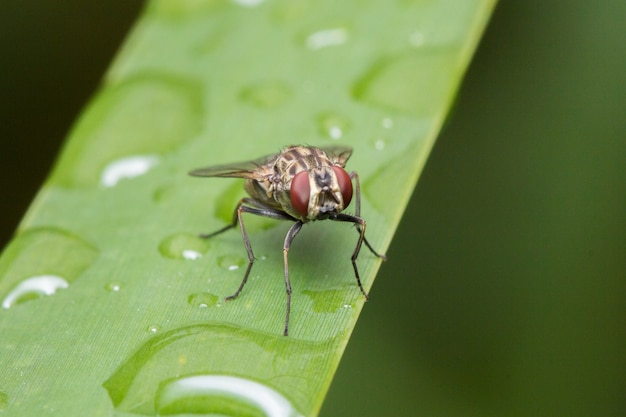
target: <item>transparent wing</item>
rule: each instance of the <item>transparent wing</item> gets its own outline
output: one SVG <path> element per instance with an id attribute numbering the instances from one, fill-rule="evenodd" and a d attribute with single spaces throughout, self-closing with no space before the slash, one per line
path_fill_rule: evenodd
<path id="1" fill-rule="evenodd" d="M 333 163 L 338 165 L 344 168 L 353 151 L 352 147 L 344 146 L 329 146 L 327 147 L 320 147 L 320 149 L 326 153 L 329 158 L 333 161 Z"/>
<path id="2" fill-rule="evenodd" d="M 195 169 L 189 172 L 189 175 L 200 177 L 230 177 L 252 179 L 258 179 L 268 174 L 271 174 L 271 167 L 277 156 L 276 154 L 272 154 L 253 160 L 206 167 Z"/>

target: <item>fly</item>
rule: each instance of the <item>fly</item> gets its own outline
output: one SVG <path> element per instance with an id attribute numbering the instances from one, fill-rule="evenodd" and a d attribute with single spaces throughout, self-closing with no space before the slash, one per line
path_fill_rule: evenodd
<path id="1" fill-rule="evenodd" d="M 362 285 L 356 262 L 363 242 L 375 256 L 386 260 L 385 255 L 376 252 L 365 237 L 366 222 L 360 215 L 360 188 L 358 174 L 353 171 L 348 174 L 344 168 L 352 153 L 352 148 L 343 146 L 322 147 L 288 146 L 279 153 L 266 156 L 250 161 L 212 166 L 191 171 L 189 175 L 201 177 L 232 177 L 245 179 L 245 189 L 249 196 L 240 200 L 235 208 L 231 224 L 209 234 L 200 234 L 204 238 L 211 238 L 239 225 L 249 261 L 244 277 L 237 291 L 225 299 L 229 301 L 238 297 L 246 283 L 255 260 L 251 245 L 244 224 L 242 214 L 248 213 L 278 220 L 285 220 L 294 222 L 287 233 L 283 245 L 284 275 L 287 298 L 284 336 L 288 335 L 292 291 L 288 272 L 288 254 L 291 243 L 304 224 L 311 221 L 327 219 L 355 224 L 359 236 L 351 259 L 357 283 L 360 290 L 367 300 L 368 296 Z M 343 213 L 352 200 L 354 190 L 356 205 L 354 215 Z"/>

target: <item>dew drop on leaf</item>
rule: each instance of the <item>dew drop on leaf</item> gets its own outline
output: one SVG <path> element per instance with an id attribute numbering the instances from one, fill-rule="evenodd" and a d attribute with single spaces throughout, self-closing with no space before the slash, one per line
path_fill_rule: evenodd
<path id="1" fill-rule="evenodd" d="M 344 136 L 351 126 L 349 121 L 344 117 L 338 114 L 332 112 L 329 112 L 318 115 L 317 122 L 320 133 L 329 138 L 334 140 L 338 140 Z"/>
<path id="2" fill-rule="evenodd" d="M 240 96 L 243 101 L 256 107 L 263 108 L 274 108 L 286 102 L 291 96 L 291 90 L 285 83 L 278 81 L 265 81 L 246 88 L 242 91 Z"/>
<path id="3" fill-rule="evenodd" d="M 210 244 L 207 240 L 188 233 L 178 233 L 165 237 L 158 246 L 158 249 L 162 256 L 173 259 L 190 260 L 195 260 L 200 258 L 208 251 Z"/>
<path id="4" fill-rule="evenodd" d="M 225 255 L 218 258 L 218 265 L 223 268 L 227 270 L 232 271 L 236 270 L 243 266 L 245 262 L 243 258 L 233 255 Z"/>
<path id="5" fill-rule="evenodd" d="M 202 292 L 200 293 L 193 294 L 188 297 L 188 303 L 195 307 L 204 308 L 211 307 L 216 305 L 218 300 L 218 296 L 207 292 Z"/>
<path id="6" fill-rule="evenodd" d="M 6 309 L 13 307 L 13 306 L 30 300 L 37 299 L 47 296 L 53 295 L 57 290 L 67 288 L 69 285 L 67 281 L 61 277 L 53 275 L 43 275 L 25 279 L 12 289 L 2 302 L 2 307 Z"/>

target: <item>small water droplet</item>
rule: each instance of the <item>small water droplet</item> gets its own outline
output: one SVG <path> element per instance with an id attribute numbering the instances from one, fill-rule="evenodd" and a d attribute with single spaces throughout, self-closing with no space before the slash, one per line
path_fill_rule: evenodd
<path id="1" fill-rule="evenodd" d="M 318 126 L 321 133 L 331 139 L 336 140 L 340 139 L 349 130 L 350 126 L 350 122 L 344 117 L 334 113 L 321 113 L 317 118 Z"/>
<path id="2" fill-rule="evenodd" d="M 119 159 L 109 163 L 102 172 L 100 182 L 103 187 L 114 187 L 121 179 L 129 179 L 143 175 L 158 163 L 159 158 L 153 155 L 149 155 L 143 156 L 140 155 L 136 156 L 131 156 Z"/>
<path id="3" fill-rule="evenodd" d="M 243 258 L 237 256 L 231 255 L 226 255 L 218 257 L 218 265 L 221 267 L 230 271 L 236 270 L 243 266 L 245 262 Z"/>
<path id="4" fill-rule="evenodd" d="M 111 282 L 107 284 L 106 284 L 105 288 L 107 291 L 114 292 L 119 292 L 121 288 L 121 284 L 117 282 Z"/>
<path id="5" fill-rule="evenodd" d="M 380 139 L 375 139 L 373 143 L 373 146 L 376 150 L 381 151 L 385 149 L 386 145 L 386 141 L 387 140 L 383 139 L 378 138 Z"/>
<path id="6" fill-rule="evenodd" d="M 381 121 L 381 126 L 386 129 L 389 129 L 393 128 L 394 124 L 393 119 L 389 117 L 384 117 Z"/>
<path id="7" fill-rule="evenodd" d="M 265 81 L 246 88 L 242 91 L 240 96 L 242 100 L 259 108 L 274 108 L 286 102 L 291 97 L 291 90 L 287 85 L 279 81 Z"/>
<path id="8" fill-rule="evenodd" d="M 210 244 L 207 240 L 191 234 L 185 233 L 178 233 L 169 236 L 162 240 L 158 248 L 159 252 L 165 257 L 174 259 L 193 260 L 199 259 L 208 251 Z"/>
<path id="9" fill-rule="evenodd" d="M 319 313 L 332 313 L 337 311 L 346 305 L 345 301 L 350 295 L 349 288 L 342 288 L 338 289 L 330 289 L 318 291 L 316 290 L 305 290 L 302 292 L 311 299 L 313 303 L 313 311 Z"/>
<path id="10" fill-rule="evenodd" d="M 450 51 L 442 50 L 434 50 L 427 53 L 409 53 L 392 58 L 381 60 L 372 66 L 354 86 L 353 93 L 356 99 L 375 106 L 393 110 L 419 117 L 430 115 L 452 99 L 455 84 L 453 80 L 457 71 L 456 55 Z"/>
<path id="11" fill-rule="evenodd" d="M 414 31 L 416 32 L 412 32 L 409 36 L 409 42 L 412 46 L 416 47 L 420 47 L 424 45 L 425 41 L 424 34 L 418 31 Z"/>
<path id="12" fill-rule="evenodd" d="M 347 29 L 343 28 L 331 28 L 317 31 L 305 37 L 305 46 L 313 51 L 331 46 L 335 46 L 343 44 L 347 42 L 349 37 L 349 33 Z"/>
<path id="13" fill-rule="evenodd" d="M 188 297 L 188 303 L 193 306 L 201 308 L 206 308 L 216 306 L 218 300 L 218 296 L 205 292 L 193 294 Z"/>
<path id="14" fill-rule="evenodd" d="M 156 325 L 149 325 L 147 329 L 148 332 L 151 333 L 155 334 L 161 330 L 160 326 Z"/>
<path id="15" fill-rule="evenodd" d="M 175 194 L 176 188 L 173 184 L 166 184 L 156 188 L 153 193 L 152 197 L 155 202 L 160 203 L 166 202 L 171 200 Z"/>
<path id="16" fill-rule="evenodd" d="M 67 288 L 69 285 L 65 279 L 54 275 L 44 275 L 26 279 L 19 283 L 4 299 L 1 306 L 6 309 L 10 308 L 18 304 L 45 296 L 53 295 L 57 290 Z"/>

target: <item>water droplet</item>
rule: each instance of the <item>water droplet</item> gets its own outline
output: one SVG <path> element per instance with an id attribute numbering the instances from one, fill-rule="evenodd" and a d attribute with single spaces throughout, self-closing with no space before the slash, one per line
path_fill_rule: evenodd
<path id="1" fill-rule="evenodd" d="M 245 196 L 244 188 L 241 181 L 234 181 L 231 185 L 226 188 L 216 199 L 214 215 L 225 223 L 218 226 L 214 226 L 215 230 L 227 224 L 231 224 L 235 208 L 239 200 Z M 275 227 L 279 224 L 276 220 L 264 217 L 256 216 L 249 216 L 245 221 L 246 229 L 248 233 L 253 233 L 259 230 L 266 230 Z"/>
<path id="2" fill-rule="evenodd" d="M 242 100 L 257 107 L 264 108 L 274 108 L 286 102 L 291 97 L 291 89 L 285 84 L 278 81 L 266 81 L 254 85 L 244 89 L 240 96 Z"/>
<path id="3" fill-rule="evenodd" d="M 237 256 L 231 255 L 225 255 L 218 258 L 218 265 L 221 267 L 230 271 L 236 270 L 243 266 L 245 262 L 243 258 Z"/>
<path id="4" fill-rule="evenodd" d="M 175 185 L 171 184 L 167 184 L 159 186 L 155 189 L 152 196 L 154 201 L 158 203 L 162 203 L 164 202 L 171 201 L 174 197 L 177 189 Z"/>
<path id="5" fill-rule="evenodd" d="M 231 0 L 232 2 L 244 7 L 255 7 L 259 5 L 265 1 L 263 0 Z"/>
<path id="6" fill-rule="evenodd" d="M 390 208 L 395 204 L 405 204 L 405 199 L 409 197 L 397 193 L 398 185 L 398 181 L 411 175 L 411 169 L 419 155 L 422 143 L 417 141 L 410 146 L 395 157 L 381 166 L 381 168 L 361 183 L 363 192 L 375 209 L 382 213 L 389 212 Z"/>
<path id="7" fill-rule="evenodd" d="M 416 32 L 412 32 L 409 36 L 409 42 L 412 46 L 416 47 L 420 47 L 424 45 L 425 41 L 424 34 L 418 31 L 414 31 Z"/>
<path id="8" fill-rule="evenodd" d="M 1 391 L 0 392 L 0 411 L 5 411 L 8 406 L 8 396 L 5 392 Z"/>
<path id="9" fill-rule="evenodd" d="M 313 311 L 317 313 L 332 313 L 337 311 L 346 305 L 345 301 L 351 297 L 350 288 L 341 288 L 337 289 L 330 289 L 318 291 L 314 290 L 305 290 L 302 292 L 311 299 L 313 303 Z"/>
<path id="10" fill-rule="evenodd" d="M 117 282 L 110 282 L 112 283 L 108 283 L 105 287 L 106 290 L 112 292 L 119 292 L 121 288 L 121 284 Z"/>
<path id="11" fill-rule="evenodd" d="M 76 236 L 59 229 L 49 228 L 37 228 L 25 231 L 16 236 L 7 247 L 0 261 L 0 300 L 5 300 L 6 304 L 12 305 L 27 299 L 40 298 L 39 295 L 49 295 L 60 288 L 65 288 L 77 279 L 98 257 L 98 251 L 86 242 Z"/>
<path id="12" fill-rule="evenodd" d="M 161 330 L 160 326 L 156 325 L 149 325 L 147 329 L 148 332 L 151 333 L 155 334 Z"/>
<path id="13" fill-rule="evenodd" d="M 201 308 L 206 308 L 216 306 L 218 300 L 218 296 L 205 292 L 193 294 L 188 297 L 188 303 L 193 306 Z"/>
<path id="14" fill-rule="evenodd" d="M 195 375 L 172 380 L 165 383 L 159 390 L 156 397 L 156 409 L 159 414 L 188 414 L 250 415 L 257 415 L 259 411 L 266 417 L 294 417 L 301 416 L 284 396 L 270 387 L 254 381 L 229 375 Z"/>
<path id="15" fill-rule="evenodd" d="M 381 126 L 386 129 L 390 129 L 393 128 L 394 124 L 394 122 L 392 118 L 388 117 L 384 117 L 381 121 Z"/>
<path id="16" fill-rule="evenodd" d="M 208 322 L 160 332 L 154 335 L 121 365 L 103 384 L 117 412 L 143 415 L 186 414 L 250 415 L 244 411 L 255 411 L 251 415 L 259 415 L 260 411 L 269 416 L 289 415 L 314 415 L 319 404 L 308 393 L 326 389 L 328 384 L 317 376 L 334 365 L 328 362 L 328 353 L 342 347 L 343 338 L 332 337 L 324 341 L 303 341 L 292 336 L 286 338 L 279 334 L 270 334 L 221 323 Z M 216 409 L 216 397 L 225 398 L 213 389 L 221 385 L 223 395 L 227 395 L 237 408 L 233 414 Z M 259 366 L 251 367 L 249 362 L 240 360 L 243 357 L 255 358 Z M 275 409 L 269 409 L 262 397 L 274 404 L 285 404 Z"/>
<path id="17" fill-rule="evenodd" d="M 165 257 L 175 259 L 193 260 L 201 258 L 208 250 L 211 245 L 207 240 L 191 234 L 185 233 L 178 233 L 169 236 L 162 240 L 158 248 L 160 253 Z"/>
<path id="18" fill-rule="evenodd" d="M 312 50 L 317 50 L 331 46 L 335 46 L 343 44 L 347 42 L 349 37 L 349 33 L 347 29 L 343 28 L 334 28 L 330 29 L 326 29 L 314 32 L 306 37 L 305 42 L 306 47 Z"/>
<path id="19" fill-rule="evenodd" d="M 150 154 L 146 156 L 132 156 L 119 159 L 108 164 L 102 172 L 100 183 L 105 187 L 113 187 L 121 180 L 140 176 L 146 173 L 159 162 L 159 158 Z"/>
<path id="20" fill-rule="evenodd" d="M 172 151 L 188 140 L 196 136 L 202 129 L 206 116 L 203 103 L 204 89 L 202 85 L 194 80 L 168 74 L 158 74 L 153 72 L 128 78 L 122 82 L 109 84 L 91 103 L 74 127 L 57 167 L 52 174 L 51 180 L 53 184 L 67 187 L 78 186 L 94 186 L 100 184 L 104 168 L 112 162 L 134 155 L 149 155 L 153 157 Z"/>
<path id="21" fill-rule="evenodd" d="M 331 139 L 336 140 L 340 139 L 349 130 L 350 126 L 349 121 L 345 118 L 337 114 L 333 113 L 321 113 L 317 118 L 318 125 L 321 133 Z"/>
<path id="22" fill-rule="evenodd" d="M 17 304 L 46 296 L 50 296 L 60 289 L 67 288 L 69 285 L 67 281 L 60 277 L 52 275 L 44 275 L 26 279 L 19 283 L 4 299 L 2 303 L 2 307 L 7 309 Z"/>
<path id="23" fill-rule="evenodd" d="M 381 151 L 385 149 L 387 140 L 380 138 L 379 139 L 375 139 L 373 143 L 373 146 L 376 150 Z"/>
<path id="24" fill-rule="evenodd" d="M 455 73 L 458 72 L 455 54 L 444 50 L 427 53 L 411 53 L 380 61 L 373 65 L 355 85 L 353 91 L 355 98 L 371 105 L 393 110 L 419 117 L 427 116 L 437 111 L 451 100 L 453 96 Z"/>

